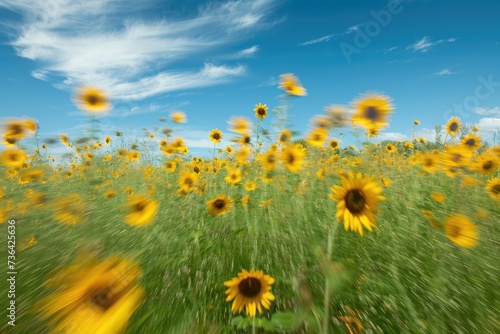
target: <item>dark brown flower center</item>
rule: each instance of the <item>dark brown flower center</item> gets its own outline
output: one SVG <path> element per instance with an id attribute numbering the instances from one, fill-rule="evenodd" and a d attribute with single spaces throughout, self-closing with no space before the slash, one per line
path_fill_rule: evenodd
<path id="1" fill-rule="evenodd" d="M 219 133 L 214 133 L 212 136 L 213 139 L 215 140 L 219 140 L 220 138 L 220 137 Z"/>
<path id="2" fill-rule="evenodd" d="M 282 134 L 280 137 L 280 142 L 284 142 L 288 141 L 289 137 L 287 134 Z"/>
<path id="3" fill-rule="evenodd" d="M 238 285 L 238 289 L 240 293 L 244 296 L 248 298 L 251 298 L 257 296 L 261 291 L 262 285 L 259 279 L 252 277 L 248 277 L 240 282 Z"/>
<path id="4" fill-rule="evenodd" d="M 332 141 L 330 145 L 331 145 L 332 148 L 336 148 L 338 145 L 338 143 L 334 141 Z"/>
<path id="5" fill-rule="evenodd" d="M 470 146 L 468 147 L 473 147 L 477 144 L 476 143 L 475 139 L 471 138 L 472 139 L 468 139 L 465 143 L 465 145 Z"/>
<path id="6" fill-rule="evenodd" d="M 483 167 L 482 165 L 484 171 L 489 171 L 491 168 L 492 170 L 493 164 L 494 166 L 493 161 L 489 160 L 490 161 L 486 161 L 483 165 Z"/>
<path id="7" fill-rule="evenodd" d="M 271 154 L 269 156 L 268 154 L 267 161 L 267 162 L 271 164 L 275 162 L 276 160 L 276 159 L 275 155 Z"/>
<path id="8" fill-rule="evenodd" d="M 88 301 L 93 305 L 104 311 L 108 310 L 119 298 L 121 294 L 113 293 L 110 287 L 107 287 L 102 289 L 98 290 L 93 293 L 88 297 Z"/>
<path id="9" fill-rule="evenodd" d="M 449 130 L 452 132 L 454 132 L 458 130 L 458 123 L 455 122 L 451 124 L 450 123 Z"/>
<path id="10" fill-rule="evenodd" d="M 345 196 L 345 201 L 347 209 L 352 213 L 355 214 L 362 212 L 365 206 L 365 200 L 363 192 L 357 189 L 351 189 L 353 190 L 349 190 Z"/>
<path id="11" fill-rule="evenodd" d="M 101 103 L 102 103 L 102 98 L 96 95 L 88 95 L 86 98 L 87 103 L 91 105 L 97 105 Z"/>
<path id="12" fill-rule="evenodd" d="M 433 159 L 429 158 L 428 158 L 424 160 L 424 164 L 426 167 L 430 167 L 433 166 L 434 162 Z"/>
<path id="13" fill-rule="evenodd" d="M 135 204 L 134 207 L 134 212 L 141 212 L 146 208 L 147 204 L 147 203 L 144 202 L 146 201 L 140 201 L 140 202 Z"/>
<path id="14" fill-rule="evenodd" d="M 373 106 L 372 106 L 365 108 L 365 117 L 372 121 L 374 121 L 378 119 L 380 113 L 379 112 L 377 108 Z"/>
<path id="15" fill-rule="evenodd" d="M 259 108 L 257 111 L 258 115 L 263 116 L 267 115 L 266 114 L 266 110 L 263 108 Z"/>
<path id="16" fill-rule="evenodd" d="M 450 226 L 447 231 L 449 236 L 453 238 L 456 238 L 460 236 L 460 227 L 456 225 L 452 225 L 454 226 Z"/>
<path id="17" fill-rule="evenodd" d="M 220 210 L 224 208 L 225 206 L 225 201 L 222 199 L 219 199 L 215 200 L 214 204 L 213 204 L 216 209 Z"/>
<path id="18" fill-rule="evenodd" d="M 289 153 L 287 156 L 286 162 L 287 160 L 288 164 L 293 164 L 295 160 L 295 156 L 293 154 Z"/>
<path id="19" fill-rule="evenodd" d="M 500 194 L 500 184 L 497 184 L 493 186 L 492 191 L 492 192 L 496 195 Z"/>

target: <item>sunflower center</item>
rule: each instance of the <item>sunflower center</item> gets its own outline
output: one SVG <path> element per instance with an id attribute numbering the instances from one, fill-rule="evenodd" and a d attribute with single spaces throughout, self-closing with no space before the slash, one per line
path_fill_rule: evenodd
<path id="1" fill-rule="evenodd" d="M 260 293 L 262 285 L 258 278 L 250 277 L 243 280 L 238 284 L 238 288 L 242 295 L 248 298 L 251 298 L 256 296 Z"/>
<path id="2" fill-rule="evenodd" d="M 9 132 L 11 132 L 8 134 L 18 135 L 22 134 L 24 129 L 22 125 L 18 124 L 17 124 L 10 126 Z"/>
<path id="3" fill-rule="evenodd" d="M 433 160 L 429 158 L 425 160 L 424 163 L 425 166 L 429 167 L 433 166 Z"/>
<path id="4" fill-rule="evenodd" d="M 102 289 L 98 290 L 93 293 L 88 297 L 88 301 L 93 305 L 104 311 L 105 311 L 111 307 L 117 300 L 117 294 L 113 294 L 111 288 L 107 287 Z"/>
<path id="5" fill-rule="evenodd" d="M 185 179 L 184 184 L 185 184 L 189 186 L 190 186 L 194 183 L 193 179 L 192 179 L 188 177 L 188 178 Z"/>
<path id="6" fill-rule="evenodd" d="M 377 108 L 373 106 L 372 106 L 365 108 L 365 117 L 370 120 L 373 121 L 377 120 L 379 116 L 379 112 Z"/>
<path id="7" fill-rule="evenodd" d="M 261 116 L 265 116 L 266 112 L 267 111 L 263 108 L 259 108 L 257 111 L 257 113 Z"/>
<path id="8" fill-rule="evenodd" d="M 486 162 L 483 165 L 483 170 L 486 171 L 490 170 L 493 166 L 493 162 L 490 160 Z"/>
<path id="9" fill-rule="evenodd" d="M 349 190 L 345 196 L 345 200 L 346 206 L 349 211 L 354 214 L 357 214 L 363 211 L 366 202 L 365 199 L 363 192 L 358 189 L 351 189 L 353 190 Z"/>
<path id="10" fill-rule="evenodd" d="M 452 132 L 454 132 L 458 130 L 458 123 L 452 123 L 451 125 L 450 123 L 449 130 Z"/>
<path id="11" fill-rule="evenodd" d="M 224 208 L 225 206 L 225 201 L 222 199 L 218 199 L 213 203 L 214 207 L 220 210 Z"/>
<path id="12" fill-rule="evenodd" d="M 493 186 L 492 191 L 492 192 L 496 195 L 500 194 L 500 184 L 497 184 Z"/>
<path id="13" fill-rule="evenodd" d="M 99 96 L 95 95 L 91 95 L 87 96 L 87 103 L 91 105 L 96 105 L 100 103 L 101 102 L 101 98 Z"/>
<path id="14" fill-rule="evenodd" d="M 283 142 L 289 141 L 288 140 L 288 135 L 286 134 L 282 134 L 280 137 L 280 141 Z"/>
<path id="15" fill-rule="evenodd" d="M 331 146 L 332 148 L 336 148 L 338 144 L 336 143 L 338 142 L 331 142 Z"/>
<path id="16" fill-rule="evenodd" d="M 289 164 L 293 164 L 295 160 L 295 158 L 293 154 L 288 154 L 287 159 L 286 159 L 288 163 Z"/>
<path id="17" fill-rule="evenodd" d="M 141 212 L 145 209 L 146 205 L 147 204 L 143 201 L 140 202 L 135 204 L 134 207 L 134 212 Z"/>
<path id="18" fill-rule="evenodd" d="M 276 157 L 275 156 L 271 154 L 272 155 L 268 155 L 267 160 L 267 162 L 271 164 L 275 162 L 276 161 Z"/>
<path id="19" fill-rule="evenodd" d="M 214 133 L 212 136 L 213 139 L 218 140 L 220 137 L 221 136 L 217 133 Z"/>
<path id="20" fill-rule="evenodd" d="M 460 162 L 462 158 L 462 155 L 458 154 L 454 154 L 452 157 L 452 161 L 456 163 Z"/>
<path id="21" fill-rule="evenodd" d="M 251 140 L 251 138 L 249 137 L 245 137 L 244 139 L 244 143 L 247 144 L 249 144 Z"/>
<path id="22" fill-rule="evenodd" d="M 470 147 L 474 147 L 475 145 L 475 140 L 471 138 L 472 139 L 468 139 L 465 143 L 465 145 L 466 145 Z"/>
<path id="23" fill-rule="evenodd" d="M 455 225 L 450 227 L 449 226 L 447 233 L 448 231 L 449 236 L 453 238 L 456 238 L 460 236 L 460 227 Z"/>

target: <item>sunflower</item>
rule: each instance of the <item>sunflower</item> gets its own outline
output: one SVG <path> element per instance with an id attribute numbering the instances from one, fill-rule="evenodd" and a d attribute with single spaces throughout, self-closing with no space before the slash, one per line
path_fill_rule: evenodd
<path id="1" fill-rule="evenodd" d="M 173 161 L 166 161 L 165 164 L 165 170 L 166 168 L 167 172 L 170 172 L 171 173 L 175 171 L 177 166 L 176 167 L 176 163 Z"/>
<path id="2" fill-rule="evenodd" d="M 209 211 L 211 215 L 216 216 L 224 215 L 225 214 L 231 210 L 231 206 L 233 202 L 233 200 L 229 197 L 223 194 L 219 195 L 215 198 L 209 201 L 207 201 L 207 206 Z"/>
<path id="3" fill-rule="evenodd" d="M 388 125 L 387 119 L 393 107 L 390 103 L 390 98 L 382 95 L 367 95 L 354 102 L 356 112 L 354 116 L 354 122 L 359 124 L 368 130 L 371 129 L 375 129 L 379 130 Z"/>
<path id="4" fill-rule="evenodd" d="M 210 133 L 209 136 L 210 140 L 215 144 L 219 143 L 222 139 L 222 131 L 221 131 L 217 129 L 213 129 Z"/>
<path id="5" fill-rule="evenodd" d="M 193 172 L 184 172 L 180 177 L 178 181 L 178 183 L 181 188 L 182 189 L 187 192 L 194 191 L 196 190 L 196 183 L 197 183 L 199 179 L 199 175 L 197 173 Z"/>
<path id="6" fill-rule="evenodd" d="M 131 225 L 138 226 L 143 226 L 149 224 L 155 217 L 158 210 L 158 204 L 156 200 L 149 199 L 142 195 L 138 195 L 129 199 L 127 204 L 127 208 L 128 214 L 125 218 L 125 222 Z"/>
<path id="7" fill-rule="evenodd" d="M 44 317 L 50 318 L 57 324 L 53 332 L 62 333 L 87 334 L 92 333 L 122 333 L 125 329 L 129 319 L 141 303 L 144 295 L 144 289 L 136 283 L 141 275 L 141 270 L 136 264 L 129 260 L 118 257 L 114 257 L 98 262 L 94 259 L 86 259 L 82 257 L 77 263 L 65 268 L 61 268 L 53 274 L 46 284 L 47 288 L 57 288 L 58 290 L 44 298 L 37 306 Z"/>
<path id="8" fill-rule="evenodd" d="M 420 125 L 420 121 L 416 119 L 413 121 L 414 125 Z"/>
<path id="9" fill-rule="evenodd" d="M 12 140 L 16 142 L 28 136 L 28 132 L 26 130 L 33 133 L 37 130 L 36 122 L 32 120 L 35 125 L 34 130 L 32 130 L 25 125 L 27 125 L 25 120 L 11 120 L 7 122 L 3 136 L 7 140 Z"/>
<path id="10" fill-rule="evenodd" d="M 312 124 L 312 128 L 317 129 L 315 128 L 319 128 L 326 129 L 327 130 L 332 128 L 333 126 L 331 117 L 323 115 L 315 115 L 311 122 Z"/>
<path id="11" fill-rule="evenodd" d="M 437 171 L 439 164 L 439 160 L 435 154 L 430 153 L 426 153 L 422 155 L 420 159 L 422 168 L 427 172 L 430 173 L 434 173 Z"/>
<path id="12" fill-rule="evenodd" d="M 291 145 L 286 147 L 286 148 L 282 150 L 280 159 L 291 172 L 296 172 L 302 169 L 302 164 L 305 157 L 305 153 L 302 148 L 297 145 Z"/>
<path id="13" fill-rule="evenodd" d="M 244 187 L 246 191 L 254 191 L 256 189 L 256 185 L 255 182 L 251 181 L 247 181 L 244 183 Z"/>
<path id="14" fill-rule="evenodd" d="M 58 200 L 55 204 L 56 207 L 54 217 L 59 223 L 69 225 L 75 225 L 81 222 L 81 221 L 85 215 L 85 208 L 84 204 L 83 199 L 79 194 L 73 194 L 65 198 Z"/>
<path id="15" fill-rule="evenodd" d="M 269 291 L 273 288 L 270 286 L 276 282 L 274 278 L 268 275 L 265 275 L 263 271 L 259 270 L 256 271 L 253 269 L 249 272 L 244 269 L 238 275 L 238 277 L 233 278 L 230 280 L 223 283 L 228 288 L 225 293 L 228 295 L 226 299 L 227 303 L 234 299 L 232 306 L 232 311 L 239 313 L 245 308 L 246 315 L 250 317 L 255 317 L 257 311 L 262 315 L 262 306 L 269 311 L 270 307 L 270 302 L 275 300 L 275 296 Z"/>
<path id="16" fill-rule="evenodd" d="M 385 148 L 387 152 L 391 153 L 395 153 L 397 152 L 397 148 L 393 145 L 394 144 L 388 143 Z"/>
<path id="17" fill-rule="evenodd" d="M 110 104 L 108 99 L 106 95 L 100 90 L 96 88 L 92 87 L 81 87 L 77 93 L 75 99 L 75 101 L 79 108 L 88 112 L 93 113 L 103 113 L 107 112 L 110 108 Z"/>
<path id="18" fill-rule="evenodd" d="M 127 154 L 127 158 L 129 161 L 133 161 L 135 162 L 139 161 L 140 157 L 140 153 L 141 152 L 133 150 L 135 151 L 129 151 Z"/>
<path id="19" fill-rule="evenodd" d="M 488 181 L 486 186 L 486 190 L 489 196 L 494 199 L 500 201 L 500 178 L 496 177 Z"/>
<path id="20" fill-rule="evenodd" d="M 337 150 L 339 147 L 339 141 L 336 139 L 332 139 L 331 141 L 330 139 L 329 145 L 328 145 L 331 150 Z"/>
<path id="21" fill-rule="evenodd" d="M 243 117 L 234 117 L 228 122 L 230 127 L 230 131 L 235 132 L 241 134 L 247 134 L 250 130 L 251 122 L 247 119 Z"/>
<path id="22" fill-rule="evenodd" d="M 371 138 L 377 137 L 379 134 L 379 130 L 374 128 L 367 130 L 367 136 Z"/>
<path id="23" fill-rule="evenodd" d="M 464 145 L 464 146 L 472 151 L 476 150 L 477 149 L 481 146 L 481 139 L 479 136 L 472 133 L 470 133 L 464 137 L 461 141 L 462 145 Z"/>
<path id="24" fill-rule="evenodd" d="M 444 226 L 446 235 L 452 242 L 462 247 L 466 248 L 470 248 L 474 247 L 477 243 L 478 238 L 476 225 L 472 222 L 465 215 L 454 214 L 446 219 Z"/>
<path id="25" fill-rule="evenodd" d="M 284 129 L 280 134 L 278 138 L 278 141 L 280 145 L 284 145 L 288 144 L 291 139 L 291 133 L 288 129 Z"/>
<path id="26" fill-rule="evenodd" d="M 246 162 L 250 155 L 250 150 L 246 147 L 242 146 L 235 154 L 237 162 L 241 165 L 242 165 Z"/>
<path id="27" fill-rule="evenodd" d="M 22 166 L 25 161 L 27 157 L 25 152 L 20 150 L 4 150 L 0 155 L 0 161 L 3 165 L 11 167 L 18 167 Z"/>
<path id="28" fill-rule="evenodd" d="M 263 155 L 262 160 L 262 168 L 268 172 L 272 172 L 276 167 L 278 161 L 278 157 L 277 152 L 275 149 L 270 149 Z"/>
<path id="29" fill-rule="evenodd" d="M 266 104 L 264 104 L 258 103 L 254 109 L 255 115 L 259 120 L 263 120 L 267 115 L 268 108 Z"/>
<path id="30" fill-rule="evenodd" d="M 242 173 L 241 169 L 237 168 L 235 169 L 229 170 L 226 177 L 225 178 L 226 183 L 230 184 L 231 185 L 235 185 L 241 182 L 242 178 Z"/>
<path id="31" fill-rule="evenodd" d="M 493 173 L 497 171 L 500 166 L 500 159 L 495 156 L 491 154 L 481 154 L 483 155 L 479 156 L 475 164 L 475 169 L 479 171 L 484 175 L 492 174 Z"/>
<path id="32" fill-rule="evenodd" d="M 312 130 L 307 136 L 307 143 L 312 146 L 317 147 L 321 147 L 324 143 L 326 140 L 328 136 L 328 130 L 325 128 L 320 127 Z"/>
<path id="33" fill-rule="evenodd" d="M 293 96 L 303 96 L 307 95 L 307 93 L 306 89 L 302 87 L 298 79 L 292 74 L 282 74 L 280 77 L 280 83 L 279 88 L 284 90 L 288 95 Z"/>
<path id="34" fill-rule="evenodd" d="M 33 181 L 38 180 L 42 178 L 44 174 L 44 170 L 38 169 L 30 169 L 32 170 L 28 170 L 21 172 L 20 177 L 20 183 L 23 184 Z"/>
<path id="35" fill-rule="evenodd" d="M 452 117 L 448 122 L 446 125 L 446 130 L 449 135 L 453 136 L 453 137 L 457 135 L 460 130 L 462 126 L 462 125 L 459 118 L 455 117 Z"/>
<path id="36" fill-rule="evenodd" d="M 465 146 L 459 145 L 455 145 L 447 147 L 445 152 L 443 152 L 441 157 L 443 165 L 447 167 L 452 167 L 456 168 L 461 167 L 468 167 L 470 163 L 471 154 L 469 150 Z"/>
<path id="37" fill-rule="evenodd" d="M 443 203 L 446 199 L 446 198 L 443 194 L 434 192 L 431 196 L 434 200 L 435 201 L 439 203 Z"/>
<path id="38" fill-rule="evenodd" d="M 337 205 L 337 212 L 336 216 L 339 221 L 344 223 L 345 230 L 357 231 L 363 237 L 363 227 L 372 232 L 372 227 L 376 227 L 375 218 L 373 212 L 378 210 L 378 202 L 386 198 L 381 195 L 382 189 L 377 183 L 373 177 L 365 176 L 364 178 L 361 173 L 356 174 L 350 173 L 346 177 L 342 177 L 342 186 L 335 185 L 330 189 L 333 193 L 328 196 L 339 203 Z"/>
<path id="39" fill-rule="evenodd" d="M 185 113 L 181 111 L 175 111 L 170 114 L 171 121 L 174 123 L 185 123 L 187 122 L 187 118 Z"/>

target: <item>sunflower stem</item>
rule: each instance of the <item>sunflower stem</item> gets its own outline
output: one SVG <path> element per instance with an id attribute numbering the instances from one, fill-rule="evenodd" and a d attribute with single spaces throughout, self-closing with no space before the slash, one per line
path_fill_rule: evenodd
<path id="1" fill-rule="evenodd" d="M 323 324 L 322 329 L 323 329 L 322 333 L 327 334 L 329 325 L 329 315 L 330 297 L 331 289 L 330 284 L 330 280 L 325 277 L 325 282 L 324 305 L 324 313 Z M 329 229 L 327 243 L 327 256 L 326 258 L 327 262 L 330 261 L 333 249 L 333 238 L 336 230 L 339 224 L 333 224 L 333 226 L 330 226 Z"/>
<path id="2" fill-rule="evenodd" d="M 255 318 L 254 316 L 252 319 L 252 334 L 256 334 Z"/>

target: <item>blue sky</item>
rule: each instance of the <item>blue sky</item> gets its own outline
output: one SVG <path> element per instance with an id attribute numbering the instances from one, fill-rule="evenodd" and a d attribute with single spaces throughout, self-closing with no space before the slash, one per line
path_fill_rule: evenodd
<path id="1" fill-rule="evenodd" d="M 245 116 L 253 120 L 253 109 L 256 103 L 265 103 L 271 109 L 279 105 L 278 96 L 283 93 L 277 88 L 280 74 L 294 73 L 308 91 L 308 96 L 293 99 L 291 123 L 294 129 L 304 134 L 313 115 L 324 114 L 324 107 L 334 104 L 348 104 L 365 92 L 381 92 L 391 97 L 396 108 L 391 118 L 391 125 L 381 133 L 380 139 L 410 139 L 413 119 L 422 121 L 416 134 L 432 140 L 434 124 L 444 124 L 452 116 L 459 116 L 463 122 L 479 124 L 481 135 L 490 140 L 494 131 L 500 128 L 500 2 L 496 0 L 456 0 L 327 1 L 271 0 L 197 1 L 149 0 L 140 2 L 120 0 L 0 0 L 0 80 L 2 104 L 0 119 L 28 116 L 39 121 L 41 140 L 63 133 L 79 138 L 86 119 L 71 101 L 75 88 L 82 84 L 95 85 L 110 93 L 114 109 L 100 121 L 106 135 L 120 129 L 132 137 L 142 133 L 142 128 L 165 127 L 157 120 L 175 110 L 182 110 L 188 115 L 188 123 L 175 128 L 176 133 L 185 138 L 193 154 L 203 154 L 212 146 L 207 135 L 215 127 L 225 132 L 226 144 L 230 137 L 227 122 L 234 115 Z M 271 119 L 266 119 L 262 125 L 269 128 Z M 355 143 L 350 135 L 343 143 Z"/>

